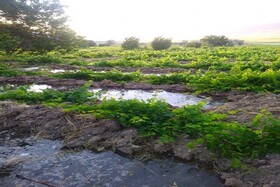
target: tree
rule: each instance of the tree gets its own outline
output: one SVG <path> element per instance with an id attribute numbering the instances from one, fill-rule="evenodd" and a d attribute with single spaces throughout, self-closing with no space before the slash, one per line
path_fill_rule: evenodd
<path id="1" fill-rule="evenodd" d="M 0 50 L 2 50 L 6 52 L 7 54 L 11 54 L 19 49 L 20 39 L 17 37 L 12 36 L 6 31 L 2 29 L 0 29 Z"/>
<path id="2" fill-rule="evenodd" d="M 234 46 L 235 45 L 239 45 L 239 46 L 244 44 L 244 40 L 234 39 L 235 40 L 231 40 Z"/>
<path id="3" fill-rule="evenodd" d="M 106 46 L 110 46 L 116 44 L 117 42 L 113 40 L 109 40 L 107 41 L 106 42 Z"/>
<path id="4" fill-rule="evenodd" d="M 96 46 L 96 43 L 92 40 L 88 40 L 85 39 L 81 40 L 81 41 L 79 45 L 80 47 L 85 48 Z"/>
<path id="5" fill-rule="evenodd" d="M 56 48 L 64 48 L 69 49 L 75 46 L 81 38 L 77 37 L 75 32 L 70 29 L 66 24 L 67 18 L 64 12 L 63 7 L 58 0 L 0 0 L 0 25 L 1 29 L 4 29 L 6 33 L 12 37 L 19 39 L 18 48 L 25 50 L 38 51 L 42 52 L 52 50 Z"/>
<path id="6" fill-rule="evenodd" d="M 233 45 L 231 41 L 231 39 L 230 41 L 227 37 L 223 36 L 219 36 L 211 35 L 210 36 L 206 36 L 200 40 L 203 44 L 211 46 L 231 46 Z"/>
<path id="7" fill-rule="evenodd" d="M 162 50 L 170 48 L 172 44 L 171 39 L 169 39 L 161 37 L 156 37 L 151 43 L 153 49 L 156 50 Z"/>
<path id="8" fill-rule="evenodd" d="M 0 16 L 4 17 L 7 21 L 11 21 L 12 23 L 16 23 L 21 24 L 28 27 L 33 27 L 34 30 L 38 30 L 46 32 L 50 32 L 53 29 L 61 29 L 66 26 L 63 24 L 68 20 L 64 12 L 63 7 L 58 0 L 1 0 L 0 5 Z"/>
<path id="9" fill-rule="evenodd" d="M 131 50 L 139 47 L 139 38 L 133 37 L 128 37 L 130 38 L 125 38 L 125 40 L 122 44 L 122 48 L 127 50 Z"/>
<path id="10" fill-rule="evenodd" d="M 202 43 L 199 41 L 190 41 L 192 42 L 188 42 L 186 45 L 186 47 L 191 47 L 198 48 L 202 46 Z"/>

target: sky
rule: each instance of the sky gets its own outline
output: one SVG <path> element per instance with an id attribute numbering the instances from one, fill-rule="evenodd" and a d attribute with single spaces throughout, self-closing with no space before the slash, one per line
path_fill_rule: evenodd
<path id="1" fill-rule="evenodd" d="M 231 38 L 251 39 L 258 38 L 280 38 L 280 16 L 279 14 L 280 0 L 60 0 L 62 4 L 68 6 L 64 9 L 69 17 L 68 25 L 79 34 L 89 39 L 96 41 L 104 41 L 109 40 L 122 41 L 127 37 L 135 36 L 144 42 L 148 42 L 159 36 L 170 38 L 174 41 L 199 39 L 207 35 L 225 35 Z"/>

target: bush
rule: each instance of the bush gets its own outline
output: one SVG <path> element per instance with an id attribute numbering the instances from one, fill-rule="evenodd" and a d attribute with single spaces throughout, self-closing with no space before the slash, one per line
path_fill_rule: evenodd
<path id="1" fill-rule="evenodd" d="M 200 40 L 203 44 L 211 46 L 232 46 L 233 44 L 228 38 L 224 36 L 220 36 L 210 35 L 211 36 L 206 36 Z"/>
<path id="2" fill-rule="evenodd" d="M 154 39 L 151 43 L 153 49 L 156 50 L 162 50 L 170 48 L 172 44 L 171 39 L 169 39 L 161 37 L 158 37 Z"/>
<path id="3" fill-rule="evenodd" d="M 192 47 L 197 48 L 201 47 L 202 43 L 198 41 L 191 41 L 193 42 L 188 42 L 186 45 L 186 47 Z"/>
<path id="4" fill-rule="evenodd" d="M 126 50 L 131 50 L 139 47 L 139 38 L 133 37 L 128 37 L 130 38 L 125 38 L 125 40 L 122 44 L 122 48 Z"/>

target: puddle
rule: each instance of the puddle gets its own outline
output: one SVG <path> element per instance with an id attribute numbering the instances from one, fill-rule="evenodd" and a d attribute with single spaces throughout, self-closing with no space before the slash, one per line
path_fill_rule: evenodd
<path id="1" fill-rule="evenodd" d="M 0 178 L 0 182 L 1 186 L 7 186 L 11 187 L 22 186 L 30 187 L 45 186 L 65 186 L 70 187 L 103 186 L 110 187 L 116 186 L 129 187 L 133 186 L 158 187 L 184 186 L 197 187 L 219 187 L 224 185 L 214 176 L 212 176 L 205 172 L 201 171 L 192 165 L 174 162 L 173 160 L 154 160 L 143 162 L 128 159 L 120 156 L 112 152 L 94 153 L 89 151 L 75 152 L 66 152 L 58 150 L 62 147 L 60 141 L 41 140 L 37 140 L 30 138 L 25 141 L 29 144 L 25 146 L 0 146 L 0 159 L 4 163 L 16 157 L 22 157 L 21 162 L 5 173 L 2 166 Z"/>
<path id="2" fill-rule="evenodd" d="M 130 99 L 134 99 L 146 101 L 153 98 L 162 99 L 166 102 L 173 106 L 177 106 L 180 107 L 186 105 L 192 105 L 196 104 L 201 101 L 207 101 L 207 99 L 203 98 L 199 98 L 192 95 L 190 95 L 179 93 L 174 93 L 161 90 L 155 91 L 134 90 L 110 90 L 94 89 L 89 90 L 94 93 L 101 92 L 101 99 L 105 98 L 110 99 L 110 98 L 121 99 L 129 100 Z"/>
<path id="3" fill-rule="evenodd" d="M 101 70 L 103 71 L 93 71 L 93 73 L 107 73 L 111 71 L 105 71 Z"/>
<path id="4" fill-rule="evenodd" d="M 40 69 L 40 67 L 28 67 L 24 68 L 20 68 L 21 71 L 35 71 Z"/>
<path id="5" fill-rule="evenodd" d="M 51 89 L 52 89 L 52 86 L 46 85 L 32 85 L 26 90 L 29 92 L 35 92 L 40 93 L 44 91 L 42 90 Z"/>
<path id="6" fill-rule="evenodd" d="M 62 69 L 61 69 L 54 69 L 49 71 L 52 73 L 62 73 L 66 71 Z"/>
<path id="7" fill-rule="evenodd" d="M 51 73 L 55 73 L 53 74 L 59 73 L 72 72 L 73 73 L 80 72 L 80 70 L 72 70 L 58 69 L 50 69 L 52 70 L 45 69 L 45 71 L 49 71 Z"/>

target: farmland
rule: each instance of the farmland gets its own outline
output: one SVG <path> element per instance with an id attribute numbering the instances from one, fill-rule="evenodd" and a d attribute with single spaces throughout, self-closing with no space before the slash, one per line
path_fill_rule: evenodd
<path id="1" fill-rule="evenodd" d="M 188 162 L 196 162 L 202 167 L 220 174 L 227 173 L 230 177 L 221 176 L 222 179 L 235 178 L 245 185 L 261 186 L 272 181 L 279 184 L 279 175 L 272 172 L 280 164 L 280 118 L 280 46 L 203 47 L 199 48 L 190 48 L 174 46 L 168 50 L 156 51 L 148 47 L 144 47 L 134 50 L 125 50 L 117 47 L 94 47 L 71 51 L 57 50 L 42 54 L 35 52 L 26 52 L 10 55 L 0 54 L 0 69 L 1 131 L 9 129 L 11 125 L 24 136 L 36 135 L 53 139 L 62 139 L 66 149 L 87 149 L 99 152 L 107 150 L 112 150 L 126 157 L 139 158 L 148 155 L 152 157 L 173 157 Z M 157 97 L 164 92 L 169 96 L 175 93 L 173 100 L 179 97 L 193 99 L 194 103 L 185 105 L 174 105 L 163 96 Z M 130 91 L 137 91 L 136 95 L 127 99 L 120 97 Z M 145 97 L 137 100 L 140 92 L 147 95 L 151 92 L 154 97 Z M 265 170 L 269 171 L 257 179 L 251 179 L 250 175 L 258 176 Z M 120 95 L 109 95 L 110 91 L 115 93 L 120 90 Z M 46 114 L 45 118 L 39 118 L 41 113 Z M 32 91 L 33 86 L 40 88 Z"/>

